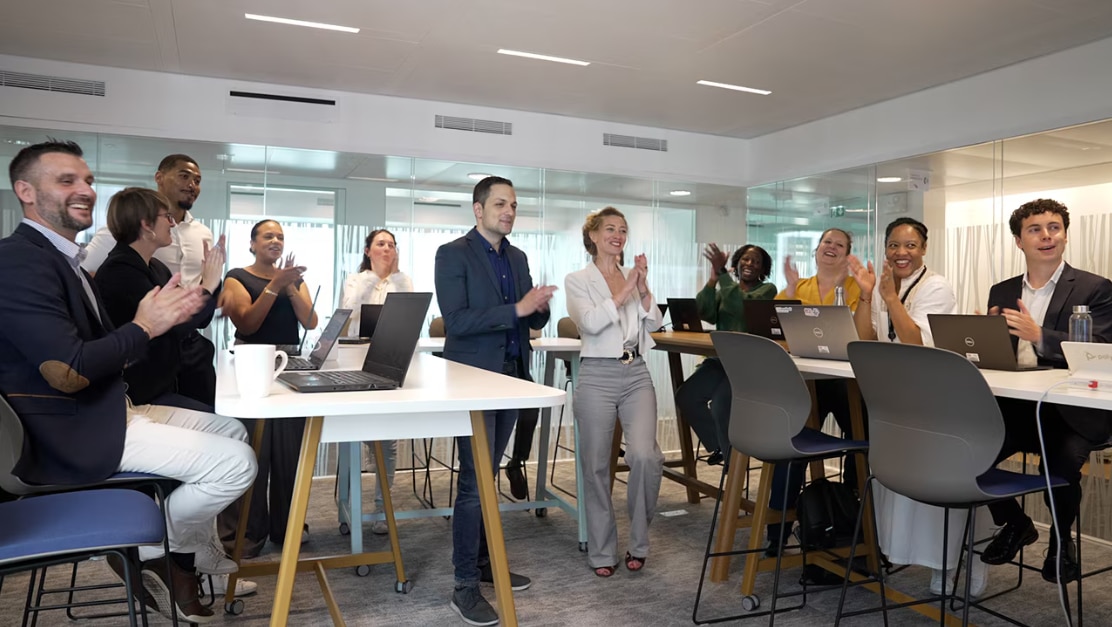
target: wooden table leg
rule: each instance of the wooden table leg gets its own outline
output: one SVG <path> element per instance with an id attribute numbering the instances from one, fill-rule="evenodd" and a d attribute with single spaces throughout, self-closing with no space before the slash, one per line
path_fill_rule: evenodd
<path id="1" fill-rule="evenodd" d="M 676 406 L 676 424 L 678 432 L 683 471 L 688 478 L 697 481 L 698 477 L 693 443 L 691 435 L 691 430 L 682 416 L 678 406 Z M 674 395 L 684 381 L 684 375 L 681 354 L 674 352 L 668 352 L 670 374 Z M 688 502 L 696 505 L 700 500 L 700 491 L 690 483 L 686 485 Z"/>
<path id="2" fill-rule="evenodd" d="M 718 535 L 714 542 L 713 552 L 729 552 L 733 547 L 738 526 L 738 518 L 748 467 L 749 457 L 741 454 L 735 449 L 731 449 L 729 467 L 719 512 Z M 710 579 L 714 582 L 727 581 L 731 558 L 727 556 L 711 558 Z"/>
<path id="3" fill-rule="evenodd" d="M 399 543 L 392 499 L 385 459 L 383 453 L 383 441 L 375 441 L 373 445 L 375 454 L 377 480 L 383 496 L 383 512 L 388 529 L 388 535 L 394 560 L 397 582 L 404 585 L 407 581 Z M 362 518 L 361 514 L 353 518 L 353 524 L 362 525 Z"/>
<path id="4" fill-rule="evenodd" d="M 248 519 L 251 500 L 253 496 L 254 481 L 252 483 L 242 497 L 234 544 L 231 558 L 238 565 L 241 561 L 243 552 L 245 535 Z M 255 423 L 254 432 L 252 436 L 252 446 L 257 458 L 261 448 L 266 426 L 266 420 L 258 419 Z M 225 596 L 225 606 L 228 607 L 235 599 L 235 592 L 238 573 L 230 573 Z"/>
<path id="5" fill-rule="evenodd" d="M 491 561 L 498 612 L 502 625 L 509 627 L 517 627 L 516 612 L 509 579 L 508 560 L 505 551 L 503 531 L 492 469 L 491 456 L 483 411 L 471 411 L 472 434 L 471 441 L 483 520 L 487 536 L 489 555 Z"/>
<path id="6" fill-rule="evenodd" d="M 271 627 L 282 627 L 287 625 L 294 581 L 298 566 L 301 538 L 307 510 L 312 481 L 312 476 L 322 432 L 323 417 L 307 417 L 298 463 L 293 494 L 291 501 L 290 514 L 284 540 L 270 623 Z"/>

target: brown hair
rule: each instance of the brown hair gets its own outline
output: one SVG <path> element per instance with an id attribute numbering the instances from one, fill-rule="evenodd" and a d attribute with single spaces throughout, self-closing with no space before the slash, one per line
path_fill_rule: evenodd
<path id="1" fill-rule="evenodd" d="M 1053 199 L 1039 199 L 1023 204 L 1012 213 L 1009 220 L 1009 227 L 1014 237 L 1020 237 L 1023 221 L 1031 216 L 1049 213 L 1058 214 L 1062 219 L 1064 231 L 1068 231 L 1070 222 L 1069 211 L 1065 205 Z"/>
<path id="2" fill-rule="evenodd" d="M 388 234 L 394 242 L 396 248 L 397 243 L 395 235 L 384 227 L 383 229 L 375 229 L 366 237 L 364 250 L 369 249 L 377 235 L 384 233 Z M 362 261 L 359 270 L 360 272 L 368 270 L 371 270 L 371 261 L 369 256 L 364 252 Z"/>
<path id="3" fill-rule="evenodd" d="M 128 187 L 118 192 L 110 199 L 107 216 L 107 227 L 117 242 L 125 244 L 131 244 L 140 238 L 144 221 L 153 229 L 161 211 L 169 211 L 170 203 L 166 196 L 155 190 L 138 187 Z"/>
<path id="4" fill-rule="evenodd" d="M 835 227 L 824 230 L 820 237 L 820 244 L 827 234 L 833 231 L 839 232 L 845 236 L 847 240 L 847 255 L 851 253 L 853 240 L 851 233 L 843 229 Z"/>
<path id="5" fill-rule="evenodd" d="M 597 247 L 590 237 L 590 233 L 598 230 L 601 226 L 604 218 L 612 216 L 618 217 L 628 223 L 623 213 L 610 205 L 604 208 L 589 214 L 586 219 L 582 228 L 583 241 L 585 248 L 592 258 L 596 257 L 598 253 Z M 624 264 L 624 252 L 619 258 L 619 265 Z"/>

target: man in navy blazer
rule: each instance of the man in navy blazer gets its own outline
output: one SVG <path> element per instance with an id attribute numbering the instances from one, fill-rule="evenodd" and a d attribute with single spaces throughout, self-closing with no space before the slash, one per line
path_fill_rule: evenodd
<path id="1" fill-rule="evenodd" d="M 438 248 L 435 260 L 435 280 L 437 299 L 446 328 L 443 358 L 530 381 L 528 364 L 530 354 L 529 329 L 542 329 L 549 319 L 548 303 L 556 287 L 533 286 L 526 255 L 507 241 L 516 217 L 517 200 L 511 180 L 492 176 L 481 180 L 473 190 L 473 210 L 477 225 L 464 236 Z M 497 613 L 479 592 L 479 582 L 493 582 L 483 526 L 470 437 L 459 437 L 458 444 L 460 468 L 453 517 L 453 562 L 455 569 L 455 588 L 450 606 L 470 625 L 492 625 L 498 622 Z M 497 468 L 517 419 L 517 410 L 486 411 L 486 427 L 491 449 L 492 467 Z M 511 587 L 515 590 L 526 589 L 531 583 L 527 577 L 511 573 Z"/>
<path id="2" fill-rule="evenodd" d="M 126 365 L 144 360 L 149 342 L 199 312 L 205 301 L 200 288 L 179 288 L 176 274 L 164 288 L 151 290 L 140 302 L 133 320 L 115 329 L 90 278 L 79 266 L 84 250 L 74 242 L 78 233 L 91 225 L 96 198 L 92 175 L 76 143 L 52 141 L 23 148 L 8 168 L 13 188 L 25 216 L 12 235 L 0 241 L 0 356 L 0 392 L 17 413 L 26 432 L 14 474 L 29 484 L 76 485 L 100 481 L 119 471 L 155 473 L 182 482 L 166 499 L 169 556 L 159 547 L 141 547 L 142 582 L 160 612 L 194 623 L 211 619 L 213 612 L 199 603 L 193 556 L 212 541 L 214 516 L 249 488 L 257 470 L 253 452 L 246 442 L 246 432 L 237 421 L 197 411 L 159 406 L 129 407 L 122 372 Z M 169 604 L 171 588 L 176 596 L 176 609 Z M 109 564 L 122 576 L 122 562 Z"/>
<path id="3" fill-rule="evenodd" d="M 1026 259 L 1027 272 L 992 286 L 989 297 L 989 313 L 1006 317 L 1020 365 L 1067 367 L 1060 343 L 1067 340 L 1069 320 L 1075 305 L 1088 305 L 1093 319 L 1093 342 L 1112 343 L 1112 281 L 1070 266 L 1063 261 L 1069 223 L 1068 209 L 1056 200 L 1040 199 L 1026 203 L 1013 212 L 1008 225 Z M 1067 480 L 1070 485 L 1054 491 L 1056 518 L 1041 575 L 1049 582 L 1058 582 L 1058 532 L 1067 550 L 1062 553 L 1061 581 L 1075 581 L 1080 574 L 1069 534 L 1081 501 L 1081 468 L 1094 448 L 1108 442 L 1111 431 L 1108 411 L 1044 403 L 1042 407 L 1042 429 L 1046 447 L 1045 467 L 1052 474 Z M 1021 547 L 1035 542 L 1038 535 L 1030 519 L 1014 499 L 989 505 L 995 524 L 1004 525 L 980 559 L 989 564 L 1009 563 Z M 998 398 L 1007 428 L 999 461 L 1019 451 L 1040 453 L 1034 401 Z"/>

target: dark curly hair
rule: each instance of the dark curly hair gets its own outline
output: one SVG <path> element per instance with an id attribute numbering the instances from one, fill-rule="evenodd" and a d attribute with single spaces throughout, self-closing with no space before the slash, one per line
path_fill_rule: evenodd
<path id="1" fill-rule="evenodd" d="M 742 256 L 748 251 L 753 250 L 759 254 L 761 261 L 761 268 L 758 277 L 758 281 L 763 282 L 767 280 L 771 273 L 772 261 L 770 254 L 764 249 L 759 246 L 751 244 L 746 244 L 734 252 L 730 260 L 730 265 L 734 271 L 735 277 L 739 277 L 740 273 L 738 265 Z"/>
<path id="2" fill-rule="evenodd" d="M 1055 213 L 1061 216 L 1064 229 L 1068 231 L 1070 222 L 1069 211 L 1065 205 L 1052 199 L 1038 199 L 1023 204 L 1013 212 L 1009 220 L 1009 226 L 1013 236 L 1020 237 L 1023 221 L 1027 218 L 1045 213 Z"/>
<path id="3" fill-rule="evenodd" d="M 909 217 L 900 217 L 888 224 L 885 231 L 885 242 L 889 239 L 893 230 L 897 227 L 906 225 L 912 227 L 918 234 L 921 238 L 923 243 L 926 244 L 928 237 L 928 228 L 921 222 Z"/>

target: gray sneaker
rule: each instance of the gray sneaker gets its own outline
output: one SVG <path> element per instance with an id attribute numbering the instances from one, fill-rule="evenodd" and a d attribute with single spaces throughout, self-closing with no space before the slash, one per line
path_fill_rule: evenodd
<path id="1" fill-rule="evenodd" d="M 456 588 L 453 593 L 450 606 L 467 624 L 478 626 L 490 626 L 499 624 L 499 618 L 495 610 L 482 595 L 477 586 L 469 586 L 461 588 Z"/>
<path id="2" fill-rule="evenodd" d="M 531 586 L 531 579 L 526 576 L 511 572 L 509 574 L 510 586 L 513 591 L 521 591 L 527 589 Z M 494 584 L 492 568 L 490 564 L 484 566 L 480 566 L 480 583 Z"/>

